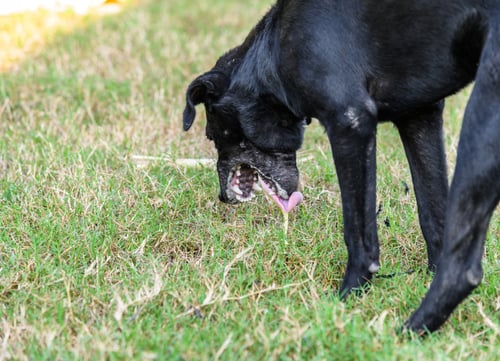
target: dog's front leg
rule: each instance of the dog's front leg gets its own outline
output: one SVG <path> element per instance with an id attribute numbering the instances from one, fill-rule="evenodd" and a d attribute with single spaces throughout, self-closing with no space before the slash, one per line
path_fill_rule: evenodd
<path id="1" fill-rule="evenodd" d="M 343 299 L 354 289 L 361 289 L 372 277 L 379 267 L 379 248 L 376 225 L 376 118 L 374 112 L 369 109 L 362 107 L 346 106 L 348 107 L 338 109 L 332 120 L 323 123 L 329 136 L 342 198 L 344 225 L 344 237 L 348 252 L 348 258 L 347 267 L 340 290 L 340 294 Z"/>

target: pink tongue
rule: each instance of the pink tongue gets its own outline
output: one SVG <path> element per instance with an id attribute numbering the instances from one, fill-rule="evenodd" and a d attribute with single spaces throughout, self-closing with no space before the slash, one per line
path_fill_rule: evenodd
<path id="1" fill-rule="evenodd" d="M 282 210 L 288 213 L 303 201 L 303 196 L 300 192 L 296 191 L 291 194 L 288 200 L 282 199 L 277 196 L 276 195 L 272 197 L 275 202 L 279 205 Z"/>
<path id="2" fill-rule="evenodd" d="M 267 184 L 259 179 L 259 182 L 263 189 L 284 212 L 288 213 L 303 201 L 303 195 L 297 191 L 292 193 L 287 200 L 280 197 L 276 194 L 271 194 L 272 191 Z"/>

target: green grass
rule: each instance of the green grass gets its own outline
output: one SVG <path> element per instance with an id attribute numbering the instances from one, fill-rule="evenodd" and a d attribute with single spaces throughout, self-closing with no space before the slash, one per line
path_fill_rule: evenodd
<path id="1" fill-rule="evenodd" d="M 42 13 L 18 15 L 1 19 L 0 32 L 0 313 L 0 360 L 495 360 L 500 352 L 500 243 L 500 220 L 498 211 L 492 219 L 484 262 L 485 277 L 482 284 L 457 310 L 441 331 L 424 340 L 403 338 L 395 331 L 419 303 L 432 277 L 425 272 L 425 246 L 418 226 L 414 194 L 405 194 L 403 182 L 411 186 L 410 174 L 395 129 L 386 123 L 380 127 L 378 161 L 379 234 L 381 242 L 382 275 L 414 268 L 417 272 L 388 279 L 377 278 L 368 294 L 342 303 L 332 295 L 339 286 L 346 261 L 340 209 L 340 195 L 326 137 L 316 122 L 308 128 L 304 148 L 299 154 L 305 203 L 291 215 L 289 236 L 283 235 L 281 213 L 261 196 L 254 203 L 234 207 L 218 203 L 216 173 L 211 167 L 182 168 L 169 160 L 179 158 L 214 158 L 214 147 L 204 138 L 202 109 L 192 131 L 183 134 L 181 124 L 185 88 L 196 75 L 209 69 L 220 54 L 239 43 L 272 3 L 268 1 L 172 0 L 129 1 L 121 13 L 105 17 Z M 452 167 L 467 90 L 453 98 L 447 106 L 446 138 Z M 148 163 L 138 162 L 138 155 L 154 157 Z"/>

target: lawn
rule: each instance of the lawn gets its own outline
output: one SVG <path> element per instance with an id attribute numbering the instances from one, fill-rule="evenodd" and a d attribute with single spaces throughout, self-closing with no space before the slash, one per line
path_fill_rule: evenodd
<path id="1" fill-rule="evenodd" d="M 316 121 L 307 129 L 305 144 L 298 157 L 304 203 L 291 214 L 288 234 L 283 233 L 281 212 L 262 196 L 248 204 L 230 207 L 217 201 L 218 183 L 213 165 L 185 166 L 177 160 L 189 158 L 215 158 L 213 146 L 204 138 L 204 114 L 202 108 L 190 133 L 181 132 L 185 88 L 194 77 L 210 68 L 221 53 L 238 44 L 271 5 L 271 0 L 242 1 L 218 0 L 129 0 L 119 14 L 107 15 L 38 12 L 0 17 L 0 360 L 499 360 L 500 345 L 500 212 L 494 214 L 486 244 L 483 283 L 456 311 L 440 331 L 423 340 L 399 336 L 397 329 L 417 306 L 432 278 L 426 271 L 425 246 L 419 227 L 408 167 L 396 131 L 389 123 L 379 126 L 378 167 L 379 236 L 381 243 L 381 275 L 396 274 L 391 278 L 375 278 L 369 293 L 340 302 L 333 292 L 339 288 L 347 257 L 343 241 L 340 196 L 326 135 Z M 446 143 L 452 170 L 463 109 L 469 89 L 448 100 L 446 111 Z"/>

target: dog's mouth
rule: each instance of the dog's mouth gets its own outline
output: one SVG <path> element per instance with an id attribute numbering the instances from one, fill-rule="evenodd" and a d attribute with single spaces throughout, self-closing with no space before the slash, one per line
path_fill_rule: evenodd
<path id="1" fill-rule="evenodd" d="M 254 198 L 256 191 L 264 191 L 285 213 L 290 211 L 303 201 L 303 197 L 300 192 L 296 191 L 289 195 L 280 185 L 277 181 L 265 176 L 258 169 L 247 164 L 239 164 L 230 171 L 228 178 L 227 190 L 233 193 L 236 200 L 240 202 L 247 202 Z"/>

